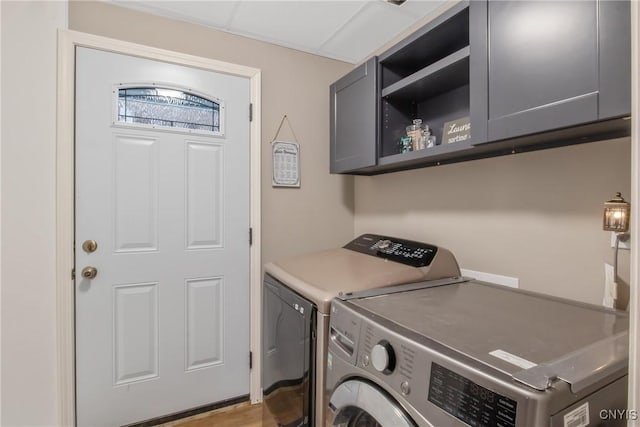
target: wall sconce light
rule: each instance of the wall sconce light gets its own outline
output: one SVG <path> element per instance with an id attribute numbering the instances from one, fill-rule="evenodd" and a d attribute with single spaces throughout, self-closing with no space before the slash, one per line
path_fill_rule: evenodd
<path id="1" fill-rule="evenodd" d="M 617 262 L 619 246 L 620 241 L 627 241 L 629 238 L 629 233 L 626 232 L 629 230 L 630 212 L 630 204 L 624 200 L 620 192 L 617 192 L 614 198 L 604 203 L 603 228 L 606 231 L 610 231 L 614 232 L 616 237 L 615 241 L 614 262 L 614 279 L 617 283 L 617 268 L 618 262 Z"/>
<path id="2" fill-rule="evenodd" d="M 626 233 L 629 228 L 630 208 L 630 204 L 624 200 L 619 191 L 614 198 L 604 203 L 603 229 L 606 231 L 611 231 L 619 233 Z"/>

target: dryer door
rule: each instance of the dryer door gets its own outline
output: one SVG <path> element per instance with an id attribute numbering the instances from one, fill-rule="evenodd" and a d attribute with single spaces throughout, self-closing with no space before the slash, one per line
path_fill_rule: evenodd
<path id="1" fill-rule="evenodd" d="M 329 404 L 334 413 L 332 426 L 337 427 L 365 426 L 370 427 L 415 427 L 416 425 L 401 407 L 391 398 L 381 390 L 364 381 L 352 379 L 340 384 L 333 392 Z"/>

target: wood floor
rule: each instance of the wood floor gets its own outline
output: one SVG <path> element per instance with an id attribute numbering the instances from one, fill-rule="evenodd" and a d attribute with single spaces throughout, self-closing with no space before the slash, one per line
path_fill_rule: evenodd
<path id="1" fill-rule="evenodd" d="M 276 427 L 275 423 L 267 419 L 263 424 L 262 415 L 262 404 L 258 404 L 252 405 L 248 402 L 236 405 L 210 412 L 196 415 L 191 417 L 167 423 L 160 425 L 163 427 Z"/>
<path id="2" fill-rule="evenodd" d="M 278 427 L 276 421 L 267 410 L 263 420 L 263 403 L 251 405 L 248 401 L 240 404 L 228 406 L 217 410 L 170 422 L 160 425 L 164 427 Z M 265 398 L 273 398 L 277 396 L 276 400 L 271 400 L 270 407 L 279 421 L 285 425 L 291 424 L 301 417 L 302 400 L 300 391 L 301 385 L 291 387 L 280 388 Z"/>

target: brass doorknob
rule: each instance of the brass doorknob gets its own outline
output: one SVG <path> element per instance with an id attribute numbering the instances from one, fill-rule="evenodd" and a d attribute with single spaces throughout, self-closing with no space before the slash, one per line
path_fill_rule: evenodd
<path id="1" fill-rule="evenodd" d="M 83 278 L 92 279 L 96 277 L 98 272 L 96 268 L 92 266 L 87 266 L 82 269 L 81 274 Z"/>
<path id="2" fill-rule="evenodd" d="M 95 252 L 97 249 L 98 245 L 96 241 L 94 240 L 87 240 L 83 242 L 82 247 L 85 252 L 90 253 Z"/>

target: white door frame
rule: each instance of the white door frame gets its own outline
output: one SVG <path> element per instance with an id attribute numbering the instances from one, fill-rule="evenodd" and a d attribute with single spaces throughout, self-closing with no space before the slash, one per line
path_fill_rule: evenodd
<path id="1" fill-rule="evenodd" d="M 633 410 L 640 411 L 640 381 L 638 377 L 640 373 L 640 248 L 639 240 L 640 236 L 640 103 L 640 78 L 637 72 L 640 66 L 640 4 L 636 1 L 631 1 L 631 51 L 632 62 L 631 67 L 632 71 L 631 140 L 631 200 L 634 204 L 631 210 L 631 254 L 630 267 L 631 271 L 630 284 L 630 340 L 629 345 L 630 349 L 629 362 L 629 385 L 628 408 Z M 628 426 L 640 426 L 640 420 L 629 420 Z"/>
<path id="2" fill-rule="evenodd" d="M 253 355 L 253 368 L 250 373 L 250 399 L 254 404 L 262 400 L 260 367 L 261 319 L 261 214 L 260 210 L 261 170 L 261 71 L 258 69 L 112 39 L 68 30 L 59 30 L 58 36 L 57 105 L 56 204 L 56 285 L 57 295 L 56 306 L 58 405 L 58 421 L 61 426 L 75 426 L 75 365 L 74 284 L 71 274 L 74 267 L 74 187 L 75 71 L 75 47 L 85 47 L 249 78 L 250 82 L 250 101 L 253 106 L 253 119 L 250 125 L 250 226 L 253 230 L 253 243 L 250 248 L 250 349 Z"/>

